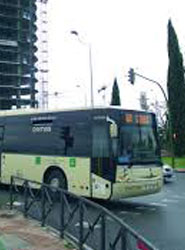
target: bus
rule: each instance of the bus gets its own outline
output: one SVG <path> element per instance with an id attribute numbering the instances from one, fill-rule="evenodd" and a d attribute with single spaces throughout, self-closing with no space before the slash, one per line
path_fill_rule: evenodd
<path id="1" fill-rule="evenodd" d="M 160 191 L 163 183 L 159 143 L 158 141 L 156 120 L 154 114 L 140 111 L 126 110 L 109 106 L 106 108 L 88 108 L 72 110 L 62 110 L 44 111 L 33 109 L 23 111 L 19 110 L 0 111 L 0 182 L 6 184 L 10 184 L 11 175 L 48 184 L 54 187 L 60 187 L 78 195 L 92 198 L 105 199 L 118 199 L 156 193 Z"/>

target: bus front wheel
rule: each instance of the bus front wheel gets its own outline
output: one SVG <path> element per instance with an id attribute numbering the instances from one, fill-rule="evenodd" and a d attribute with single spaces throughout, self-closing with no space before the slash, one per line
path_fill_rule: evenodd
<path id="1" fill-rule="evenodd" d="M 46 179 L 46 183 L 50 185 L 53 189 L 54 190 L 55 188 L 59 188 L 67 190 L 67 183 L 66 178 L 63 173 L 59 170 L 56 169 L 56 170 L 51 171 L 47 177 Z"/>

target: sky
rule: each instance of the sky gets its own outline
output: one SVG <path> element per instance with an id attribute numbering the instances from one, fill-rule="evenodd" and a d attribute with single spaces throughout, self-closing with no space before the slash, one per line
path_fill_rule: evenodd
<path id="1" fill-rule="evenodd" d="M 169 18 L 171 19 L 179 40 L 181 51 L 184 56 L 185 48 L 185 31 L 184 27 L 185 19 L 183 1 L 175 0 L 114 0 L 49 0 L 47 5 L 48 9 L 49 53 L 49 107 L 62 108 L 90 105 L 90 65 L 89 50 L 91 47 L 92 63 L 94 105 L 109 105 L 110 101 L 113 82 L 116 76 L 120 91 L 121 102 L 122 108 L 139 109 L 139 95 L 141 91 L 146 91 L 150 102 L 158 100 L 162 102 L 164 99 L 160 90 L 157 85 L 137 77 L 134 86 L 128 82 L 128 71 L 130 67 L 134 68 L 136 72 L 159 82 L 166 91 L 166 86 L 168 62 L 167 47 L 167 26 Z M 98 93 L 98 90 L 105 85 L 107 91 Z M 78 31 L 79 36 L 71 35 L 72 30 Z M 59 92 L 58 97 L 51 95 L 55 92 Z"/>

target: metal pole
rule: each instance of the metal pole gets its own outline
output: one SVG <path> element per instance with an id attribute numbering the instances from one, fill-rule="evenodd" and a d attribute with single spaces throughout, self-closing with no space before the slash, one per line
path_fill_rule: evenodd
<path id="1" fill-rule="evenodd" d="M 13 189 L 14 181 L 13 176 L 11 176 L 11 180 L 10 191 L 10 210 L 14 209 L 13 208 Z"/>
<path id="2" fill-rule="evenodd" d="M 79 222 L 80 226 L 79 231 L 79 250 L 83 250 L 83 229 L 84 215 L 83 204 L 82 200 L 79 200 Z"/>
<path id="3" fill-rule="evenodd" d="M 60 237 L 63 238 L 64 238 L 64 226 L 65 220 L 63 219 L 65 219 L 64 215 L 65 217 L 64 199 L 64 195 L 63 191 L 60 190 Z"/>
<path id="4" fill-rule="evenodd" d="M 90 43 L 86 43 L 81 40 L 79 36 L 79 33 L 77 31 L 73 30 L 72 29 L 71 34 L 72 34 L 78 37 L 79 42 L 87 46 L 88 46 L 89 56 L 89 61 L 90 77 L 90 91 L 91 105 L 92 109 L 94 106 L 94 102 L 93 87 L 93 71 L 92 60 L 92 56 L 91 45 Z"/>
<path id="5" fill-rule="evenodd" d="M 23 185 L 24 189 L 24 217 L 27 217 L 28 213 L 28 184 L 29 186 L 28 181 L 29 180 L 25 180 Z"/>
<path id="6" fill-rule="evenodd" d="M 135 72 L 134 73 L 134 74 L 142 78 L 151 82 L 156 83 L 161 90 L 164 96 L 165 101 L 168 106 L 168 99 L 166 94 L 160 83 L 147 77 L 146 77 Z"/>
<path id="7" fill-rule="evenodd" d="M 104 212 L 102 213 L 101 222 L 101 250 L 106 250 L 106 216 Z"/>
<path id="8" fill-rule="evenodd" d="M 127 233 L 126 228 L 125 230 L 122 226 L 121 231 L 121 249 L 127 249 L 127 242 L 126 237 L 127 239 Z"/>
<path id="9" fill-rule="evenodd" d="M 92 57 L 91 46 L 89 43 L 89 61 L 90 75 L 90 87 L 91 101 L 91 105 L 92 109 L 94 106 L 94 102 L 93 87 L 93 72 L 92 61 Z"/>
<path id="10" fill-rule="evenodd" d="M 45 225 L 45 218 L 46 220 L 45 211 L 45 205 L 46 201 L 45 198 L 46 200 L 45 193 L 45 187 L 43 184 L 41 187 L 41 226 L 44 227 Z"/>

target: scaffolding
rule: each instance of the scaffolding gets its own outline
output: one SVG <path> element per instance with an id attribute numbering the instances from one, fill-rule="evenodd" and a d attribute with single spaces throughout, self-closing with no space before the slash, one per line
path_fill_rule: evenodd
<path id="1" fill-rule="evenodd" d="M 47 33 L 48 35 L 47 20 L 47 0 L 0 0 L 0 109 L 14 109 L 31 107 L 35 108 L 39 107 L 43 108 L 47 108 L 48 104 L 48 40 Z"/>
<path id="2" fill-rule="evenodd" d="M 37 44 L 38 50 L 37 54 L 38 60 L 37 65 L 38 71 L 37 73 L 38 83 L 37 87 L 38 91 L 37 101 L 38 99 L 39 108 L 46 109 L 48 108 L 48 30 L 47 9 L 47 0 L 37 0 L 37 14 L 38 20 L 37 18 L 37 23 L 38 31 L 37 29 L 38 39 Z"/>
<path id="3" fill-rule="evenodd" d="M 0 109 L 10 109 L 26 107 L 30 107 L 34 108 L 37 107 L 37 101 L 35 97 L 37 92 L 35 86 L 37 81 L 35 76 L 36 70 L 35 63 L 37 60 L 35 53 L 37 49 L 35 45 L 37 39 L 36 34 L 37 27 L 35 26 L 36 20 L 36 0 L 0 0 Z"/>

